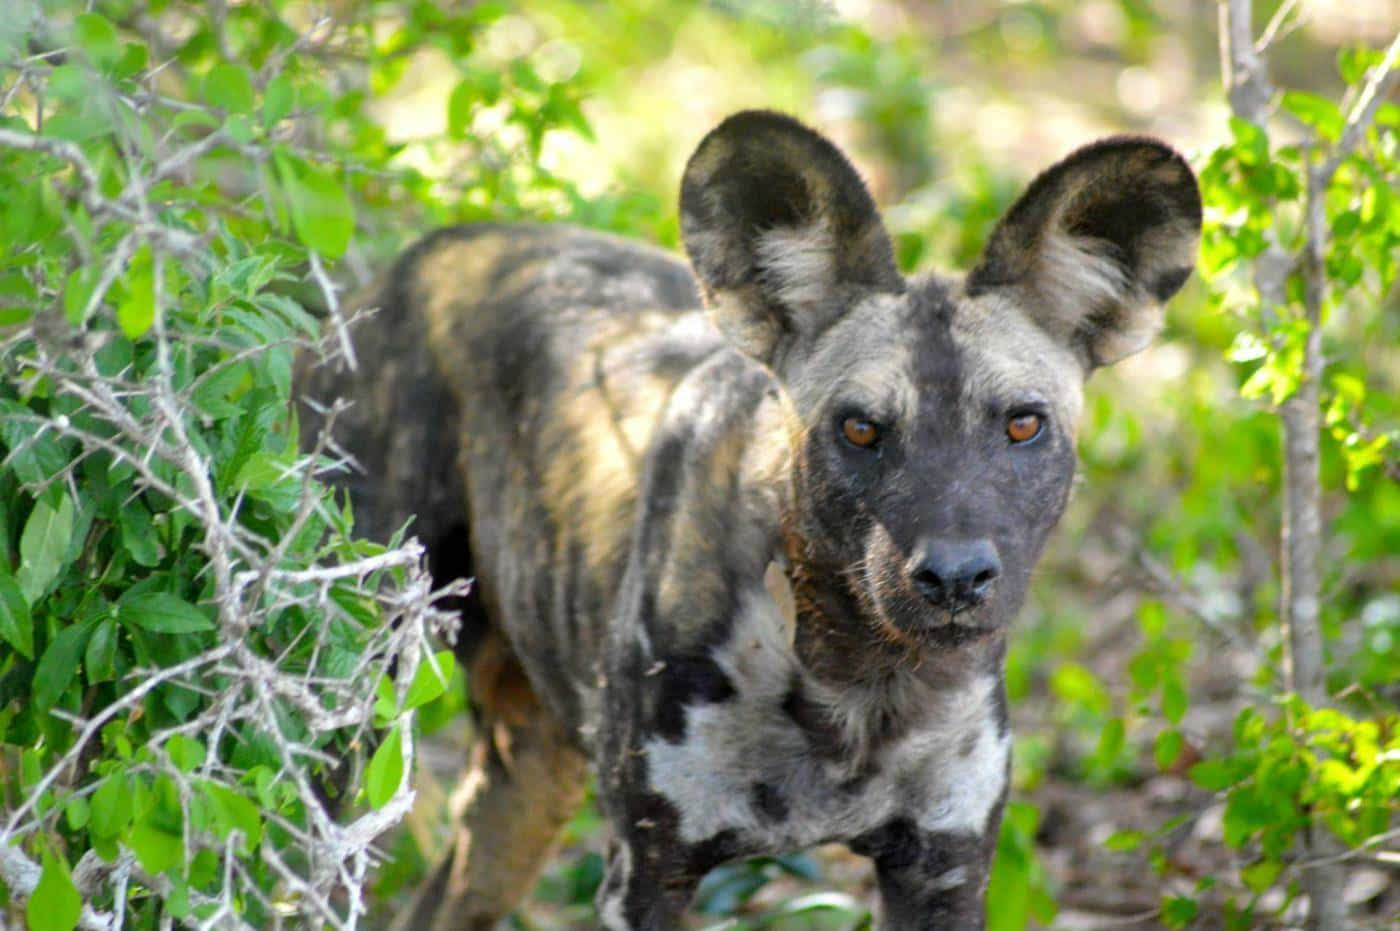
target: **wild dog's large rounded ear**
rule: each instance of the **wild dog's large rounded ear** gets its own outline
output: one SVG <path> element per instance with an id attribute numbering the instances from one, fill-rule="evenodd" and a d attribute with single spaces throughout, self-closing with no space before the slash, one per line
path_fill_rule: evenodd
<path id="1" fill-rule="evenodd" d="M 774 366 L 796 341 L 822 332 L 865 290 L 902 291 L 904 284 L 894 263 L 892 247 L 872 199 L 856 171 L 832 143 L 790 117 L 766 111 L 744 111 L 728 118 L 704 138 L 686 166 L 681 188 L 680 219 L 683 241 L 718 326 L 741 350 Z"/>
<path id="2" fill-rule="evenodd" d="M 995 227 L 981 262 L 968 278 L 967 288 L 972 295 L 1000 288 L 1018 288 L 1025 307 L 1049 333 L 1073 347 L 1089 368 L 1109 364 L 1144 348 L 1163 326 L 1163 305 L 1184 284 L 1195 264 L 1202 219 L 1201 201 L 1194 173 L 1181 155 L 1161 141 L 1140 137 L 1112 137 L 1080 149 L 1039 176 Z"/>

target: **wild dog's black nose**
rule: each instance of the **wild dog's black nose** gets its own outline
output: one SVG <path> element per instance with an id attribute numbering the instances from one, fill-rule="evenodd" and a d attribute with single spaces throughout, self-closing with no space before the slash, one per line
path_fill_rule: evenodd
<path id="1" fill-rule="evenodd" d="M 972 608 L 986 599 L 1001 571 L 1001 563 L 996 548 L 989 539 L 967 541 L 930 540 L 924 543 L 914 560 L 911 572 L 914 586 L 932 605 L 954 612 Z"/>

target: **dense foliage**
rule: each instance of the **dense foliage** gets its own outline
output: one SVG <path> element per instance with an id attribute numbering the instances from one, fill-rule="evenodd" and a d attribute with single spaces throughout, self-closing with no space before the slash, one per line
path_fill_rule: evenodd
<path id="1" fill-rule="evenodd" d="M 3 241 L 0 412 L 0 735 L 6 818 L 0 830 L 0 891 L 35 929 L 158 925 L 170 918 L 213 926 L 264 927 L 287 920 L 354 925 L 366 907 L 362 893 L 373 841 L 409 807 L 413 711 L 439 697 L 452 676 L 450 652 L 424 653 L 449 618 L 434 609 L 418 545 L 355 540 L 350 510 L 321 481 L 346 466 L 328 433 L 301 451 L 290 405 L 296 351 L 355 364 L 327 266 L 425 209 L 453 211 L 416 172 L 401 169 L 364 110 L 369 57 L 412 53 L 432 35 L 459 49 L 490 16 L 445 20 L 434 14 L 379 49 L 362 22 L 321 19 L 291 5 L 223 10 L 174 5 L 53 3 L 9 10 L 1 55 L 7 68 L 0 142 Z M 536 129 L 578 111 L 523 65 L 505 82 L 479 88 L 483 99 L 509 92 L 521 124 Z M 499 209 L 513 199 L 512 151 L 482 145 L 456 194 Z M 303 307 L 310 291 L 333 321 L 327 332 Z M 550 189 L 546 176 L 528 173 L 529 191 Z"/>
<path id="2" fill-rule="evenodd" d="M 1176 303 L 1160 345 L 1092 382 L 1081 435 L 1082 481 L 1015 638 L 1007 668 L 1017 735 L 1016 778 L 992 881 L 992 928 L 1016 929 L 1066 916 L 1142 916 L 1173 927 L 1270 927 L 1299 923 L 1310 863 L 1340 866 L 1355 921 L 1381 928 L 1396 918 L 1400 897 L 1372 878 L 1394 852 L 1400 777 L 1400 315 L 1396 311 L 1398 109 L 1381 94 L 1359 131 L 1348 128 L 1397 55 L 1388 34 L 1361 41 L 1298 19 L 1298 4 L 1262 10 L 1252 29 L 1280 83 L 1252 112 L 1226 116 L 1215 45 L 1215 5 L 1122 0 L 999 4 L 821 3 L 648 1 L 498 3 L 104 0 L 20 0 L 0 22 L 0 913 L 39 929 L 155 927 L 167 918 L 197 926 L 352 925 L 394 905 L 445 843 L 444 789 L 460 759 L 462 680 L 429 634 L 443 628 L 412 542 L 356 540 L 350 510 L 322 484 L 345 464 L 331 437 L 300 437 L 291 406 L 296 358 L 355 363 L 339 295 L 368 281 L 414 234 L 440 224 L 486 218 L 562 219 L 675 245 L 678 164 L 707 126 L 737 106 L 781 107 L 819 123 L 851 148 L 888 211 L 903 266 L 967 266 L 1027 175 L 1098 131 L 1156 130 L 1192 149 L 1208 208 L 1199 284 Z M 849 857 L 823 850 L 729 866 L 706 880 L 696 908 L 731 928 L 848 928 L 868 923 L 869 874 Z M 1286 448 L 1279 413 L 1311 384 L 1320 416 L 1322 696 L 1302 697 L 1292 681 L 1282 529 Z M 583 811 L 521 920 L 524 927 L 590 927 L 603 839 L 593 811 Z"/>

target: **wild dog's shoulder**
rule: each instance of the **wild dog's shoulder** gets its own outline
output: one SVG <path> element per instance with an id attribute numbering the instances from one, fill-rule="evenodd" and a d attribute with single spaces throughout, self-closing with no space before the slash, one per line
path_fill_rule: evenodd
<path id="1" fill-rule="evenodd" d="M 732 589 L 737 578 L 761 580 L 777 539 L 778 502 L 792 427 L 788 405 L 770 371 L 734 350 L 721 347 L 678 382 L 653 435 L 644 475 L 635 544 L 641 554 L 665 553 L 667 563 L 683 564 L 697 586 Z M 662 589 L 677 580 L 672 573 L 649 577 L 647 583 Z"/>

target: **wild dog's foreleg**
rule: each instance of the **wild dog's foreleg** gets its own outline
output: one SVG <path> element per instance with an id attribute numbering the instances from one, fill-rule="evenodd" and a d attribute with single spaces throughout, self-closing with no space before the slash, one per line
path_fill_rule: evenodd
<path id="1" fill-rule="evenodd" d="M 557 722 L 541 707 L 516 660 L 508 655 L 491 663 L 494 644 L 488 643 L 472 672 L 473 690 L 479 701 L 484 684 L 492 693 L 483 705 L 481 728 L 466 772 L 452 801 L 458 824 L 451 849 L 395 926 L 398 931 L 489 931 L 514 908 L 530 890 L 538 872 L 551 853 L 559 831 L 581 802 L 586 782 L 586 758 L 574 748 Z"/>
<path id="2" fill-rule="evenodd" d="M 636 839 L 616 840 L 610 845 L 605 879 L 597 898 L 600 926 L 608 931 L 675 931 L 683 926 L 685 913 L 704 872 L 675 863 L 675 852 L 685 845 L 664 846 L 649 839 Z"/>
<path id="3" fill-rule="evenodd" d="M 852 845 L 852 849 L 874 858 L 880 895 L 879 928 L 883 931 L 981 931 L 985 926 L 985 892 L 1000 819 L 1000 805 L 982 835 L 965 832 L 933 832 L 922 830 L 911 819 L 897 819 Z"/>

